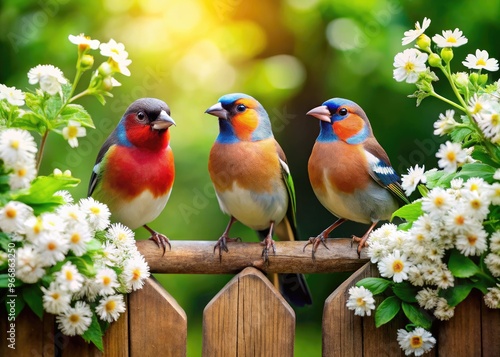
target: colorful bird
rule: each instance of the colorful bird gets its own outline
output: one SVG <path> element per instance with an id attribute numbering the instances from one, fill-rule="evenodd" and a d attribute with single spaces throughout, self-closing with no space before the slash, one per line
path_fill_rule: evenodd
<path id="1" fill-rule="evenodd" d="M 205 111 L 219 118 L 219 134 L 210 152 L 208 167 L 221 210 L 231 217 L 228 225 L 214 247 L 214 253 L 217 248 L 221 259 L 223 250 L 228 252 L 227 243 L 238 239 L 229 238 L 229 230 L 236 220 L 257 231 L 264 247 L 262 255 L 267 263 L 269 250 L 275 253 L 275 244 L 272 237 L 275 230 L 279 240 L 294 240 L 298 238 L 295 218 L 296 204 L 293 182 L 284 152 L 273 136 L 270 119 L 266 111 L 258 101 L 245 94 L 235 93 L 222 96 L 217 103 Z M 311 296 L 303 275 L 297 274 L 278 274 L 281 292 L 289 302 L 299 306 L 311 303 Z"/>
<path id="2" fill-rule="evenodd" d="M 113 219 L 133 229 L 143 226 L 151 233 L 151 238 L 165 253 L 167 245 L 171 248 L 168 238 L 150 228 L 146 224 L 157 218 L 164 208 L 169 198 L 174 181 L 175 173 L 173 153 L 169 145 L 170 134 L 168 128 L 176 123 L 170 116 L 170 110 L 166 103 L 158 99 L 152 98 L 143 98 L 137 100 L 130 105 L 115 129 L 106 140 L 98 154 L 89 184 L 88 195 L 108 205 Z"/>
<path id="3" fill-rule="evenodd" d="M 393 168 L 385 151 L 374 137 L 370 123 L 365 113 L 361 107 L 352 101 L 341 98 L 333 98 L 306 113 L 320 120 L 320 132 L 312 151 L 308 164 L 309 177 L 313 189 L 321 204 L 337 217 L 337 221 L 327 228 L 315 238 L 311 238 L 305 246 L 312 244 L 312 257 L 320 243 L 325 246 L 329 233 L 345 221 L 349 220 L 370 225 L 369 229 L 361 238 L 353 236 L 353 240 L 359 242 L 357 250 L 359 256 L 368 236 L 380 220 L 389 220 L 392 214 L 402 202 L 409 202 L 399 182 L 399 176 Z"/>

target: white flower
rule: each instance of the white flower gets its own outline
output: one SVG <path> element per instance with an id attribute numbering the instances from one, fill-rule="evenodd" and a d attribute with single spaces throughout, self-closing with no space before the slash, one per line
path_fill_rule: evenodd
<path id="1" fill-rule="evenodd" d="M 72 35 L 69 35 L 68 38 L 70 42 L 79 46 L 79 48 L 88 49 L 86 48 L 94 49 L 94 50 L 98 48 L 100 43 L 98 40 L 93 40 L 88 36 L 83 35 L 85 34 L 80 34 L 76 36 Z"/>
<path id="2" fill-rule="evenodd" d="M 27 219 L 33 216 L 33 209 L 29 206 L 21 202 L 15 201 L 9 201 L 4 207 L 0 208 L 0 228 L 3 232 L 7 233 L 11 233 L 15 232 L 20 233 L 24 233 L 24 224 Z"/>
<path id="3" fill-rule="evenodd" d="M 443 264 L 443 265 L 439 266 L 436 270 L 432 276 L 432 280 L 436 286 L 442 289 L 446 289 L 453 286 L 454 284 L 454 278 L 453 276 L 447 267 Z"/>
<path id="4" fill-rule="evenodd" d="M 490 196 L 491 204 L 496 205 L 500 205 L 500 184 L 499 182 L 495 182 L 491 185 Z"/>
<path id="5" fill-rule="evenodd" d="M 484 69 L 490 71 L 497 71 L 499 68 L 497 60 L 493 58 L 489 58 L 489 55 L 487 51 L 477 49 L 475 55 L 471 54 L 467 55 L 465 60 L 461 63 L 466 67 L 472 69 Z"/>
<path id="6" fill-rule="evenodd" d="M 418 79 L 419 73 L 426 71 L 426 63 L 428 55 L 417 50 L 412 48 L 405 50 L 401 53 L 396 54 L 393 64 L 395 68 L 393 72 L 393 77 L 396 81 L 401 82 L 405 80 L 408 83 L 415 83 Z"/>
<path id="7" fill-rule="evenodd" d="M 490 139 L 495 142 L 498 142 L 498 137 L 500 134 L 500 104 L 496 102 L 491 102 L 485 110 L 482 110 L 474 116 L 479 126 L 485 137 Z"/>
<path id="8" fill-rule="evenodd" d="M 138 254 L 133 257 L 125 262 L 124 266 L 124 270 L 122 276 L 128 289 L 131 290 L 136 290 L 141 288 L 144 284 L 144 280 L 148 278 L 150 274 L 149 271 L 149 267 L 143 256 Z"/>
<path id="9" fill-rule="evenodd" d="M 372 241 L 371 243 L 370 241 L 367 250 L 367 255 L 372 263 L 376 263 L 386 256 L 387 256 L 388 252 L 388 247 L 379 241 Z"/>
<path id="10" fill-rule="evenodd" d="M 493 253 L 489 253 L 484 260 L 485 263 L 488 269 L 491 273 L 492 275 L 496 277 L 500 277 L 500 255 Z"/>
<path id="11" fill-rule="evenodd" d="M 123 295 L 113 295 L 102 298 L 99 304 L 96 308 L 96 312 L 102 321 L 106 321 L 110 323 L 117 320 L 121 313 L 125 312 L 126 307 L 123 299 Z"/>
<path id="12" fill-rule="evenodd" d="M 89 327 L 91 323 L 92 319 L 92 313 L 89 305 L 82 301 L 76 301 L 75 307 L 71 307 L 61 314 L 56 317 L 59 329 L 66 335 L 71 336 L 78 335 L 82 335 Z"/>
<path id="13" fill-rule="evenodd" d="M 91 197 L 80 200 L 79 205 L 81 209 L 87 216 L 90 224 L 93 229 L 98 230 L 104 230 L 109 224 L 109 219 L 111 214 L 108 207 L 104 204 L 97 201 Z"/>
<path id="14" fill-rule="evenodd" d="M 448 140 L 445 144 L 441 144 L 438 152 L 436 155 L 437 159 L 439 157 L 438 166 L 447 172 L 455 172 L 459 164 L 463 164 L 466 160 L 467 154 L 461 147 L 460 143 L 453 143 Z"/>
<path id="15" fill-rule="evenodd" d="M 425 279 L 423 274 L 419 267 L 415 265 L 412 265 L 409 270 L 408 273 L 408 279 L 410 283 L 414 286 L 423 286 L 425 283 Z"/>
<path id="16" fill-rule="evenodd" d="M 38 253 L 39 253 L 42 260 L 52 265 L 64 260 L 69 250 L 69 243 L 67 239 L 62 235 L 60 233 L 48 231 L 47 233 L 40 236 L 34 243 Z"/>
<path id="17" fill-rule="evenodd" d="M 415 40 L 421 35 L 422 35 L 429 26 L 431 22 L 431 20 L 425 17 L 424 18 L 422 22 L 422 26 L 419 25 L 421 24 L 417 21 L 415 24 L 415 29 L 409 30 L 404 32 L 404 36 L 405 36 L 402 40 L 402 45 L 404 46 L 409 44 Z"/>
<path id="18" fill-rule="evenodd" d="M 91 231 L 86 223 L 82 223 L 78 224 L 75 224 L 68 227 L 64 233 L 65 239 L 68 239 L 69 247 L 73 252 L 76 256 L 80 256 L 84 254 L 87 250 L 87 243 L 92 239 Z"/>
<path id="19" fill-rule="evenodd" d="M 107 231 L 106 236 L 111 242 L 115 244 L 118 249 L 130 249 L 135 246 L 134 234 L 132 230 L 120 223 L 113 223 Z"/>
<path id="20" fill-rule="evenodd" d="M 433 309 L 437 306 L 439 296 L 438 295 L 438 289 L 436 289 L 424 288 L 417 293 L 416 298 L 417 301 L 421 307 L 428 310 Z"/>
<path id="21" fill-rule="evenodd" d="M 113 243 L 109 242 L 106 242 L 102 244 L 102 252 L 104 260 L 104 264 L 110 266 L 114 266 L 118 258 L 119 253 L 117 248 Z"/>
<path id="22" fill-rule="evenodd" d="M 126 76 L 130 76 L 131 72 L 128 68 L 132 61 L 126 58 L 122 58 L 117 61 L 113 60 L 110 62 L 114 72 L 120 73 Z M 113 79 L 111 79 L 111 84 L 113 87 L 122 85 L 117 81 L 113 81 Z"/>
<path id="23" fill-rule="evenodd" d="M 447 230 L 453 233 L 461 233 L 468 230 L 472 227 L 476 227 L 475 222 L 468 214 L 468 210 L 463 205 L 459 205 L 450 209 L 443 220 Z"/>
<path id="24" fill-rule="evenodd" d="M 436 34 L 432 39 L 436 44 L 437 46 L 442 48 L 445 47 L 458 47 L 464 45 L 469 41 L 463 36 L 462 30 L 461 32 L 458 28 L 453 31 L 449 30 L 442 31 L 442 35 Z"/>
<path id="25" fill-rule="evenodd" d="M 371 311 L 375 309 L 375 301 L 371 292 L 371 291 L 362 286 L 358 287 L 354 286 L 349 289 L 349 298 L 346 305 L 350 310 L 354 310 L 354 314 L 360 316 L 371 316 Z"/>
<path id="26" fill-rule="evenodd" d="M 474 115 L 485 111 L 489 111 L 492 105 L 496 101 L 488 94 L 483 94 L 479 96 L 478 97 L 477 93 L 470 98 L 468 107 L 466 108 L 473 114 L 475 118 L 476 116 Z"/>
<path id="27" fill-rule="evenodd" d="M 411 264 L 403 252 L 402 256 L 399 250 L 395 250 L 395 251 L 384 258 L 378 262 L 378 269 L 382 277 L 392 278 L 396 282 L 398 283 L 408 279 L 408 272 Z"/>
<path id="28" fill-rule="evenodd" d="M 452 195 L 442 188 L 436 187 L 429 192 L 427 196 L 422 199 L 422 209 L 429 214 L 432 218 L 441 216 L 445 214 L 451 208 L 455 201 Z"/>
<path id="29" fill-rule="evenodd" d="M 80 122 L 69 120 L 68 124 L 69 125 L 63 128 L 62 132 L 64 139 L 68 140 L 69 145 L 74 148 L 74 147 L 78 147 L 78 137 L 84 137 L 86 134 L 86 128 L 82 127 Z"/>
<path id="30" fill-rule="evenodd" d="M 26 245 L 23 247 L 17 249 L 16 254 L 16 277 L 22 281 L 31 284 L 36 282 L 40 279 L 45 275 L 44 263 L 31 245 Z"/>
<path id="31" fill-rule="evenodd" d="M 483 228 L 482 224 L 477 224 L 475 228 L 461 234 L 457 235 L 456 240 L 456 247 L 462 254 L 466 256 L 481 255 L 487 248 L 487 233 Z"/>
<path id="32" fill-rule="evenodd" d="M 121 43 L 117 43 L 115 40 L 111 39 L 108 43 L 102 43 L 100 46 L 101 54 L 104 56 L 110 57 L 111 61 L 110 62 L 111 67 L 114 72 L 117 72 L 130 77 L 130 71 L 128 68 L 132 61 L 128 58 L 128 54 L 125 50 L 125 46 Z"/>
<path id="33" fill-rule="evenodd" d="M 414 169 L 412 166 L 408 170 L 408 174 L 402 174 L 402 187 L 405 191 L 406 195 L 409 196 L 413 193 L 418 184 L 421 183 L 425 184 L 427 182 L 427 178 L 424 174 L 425 170 L 425 165 L 420 168 L 417 164 Z"/>
<path id="34" fill-rule="evenodd" d="M 95 279 L 88 278 L 84 278 L 84 282 L 83 283 L 82 288 L 73 294 L 73 299 L 75 300 L 79 300 L 84 299 L 89 302 L 93 302 L 95 301 L 97 297 L 99 292 L 99 288 L 95 282 Z"/>
<path id="35" fill-rule="evenodd" d="M 436 308 L 434 312 L 434 316 L 440 320 L 445 321 L 446 321 L 450 319 L 454 316 L 454 311 L 455 307 L 453 307 L 449 306 L 447 300 L 443 298 L 438 298 L 437 304 Z"/>
<path id="36" fill-rule="evenodd" d="M 490 195 L 486 192 L 473 191 L 467 192 L 467 191 L 463 193 L 461 201 L 466 209 L 468 214 L 474 218 L 481 220 L 485 219 L 489 211 L 490 199 Z"/>
<path id="37" fill-rule="evenodd" d="M 21 90 L 17 89 L 14 87 L 8 87 L 4 84 L 0 84 L 0 100 L 1 100 L 5 99 L 10 105 L 15 106 L 23 106 L 25 103 L 24 98 L 25 100 L 25 95 Z"/>
<path id="38" fill-rule="evenodd" d="M 0 157 L 8 166 L 12 166 L 19 162 L 25 162 L 34 161 L 35 155 L 37 151 L 37 147 L 33 137 L 28 131 L 19 129 L 8 129 L 0 132 Z"/>
<path id="39" fill-rule="evenodd" d="M 117 274 L 113 269 L 109 268 L 101 268 L 97 273 L 95 279 L 96 287 L 100 288 L 99 289 L 99 295 L 111 295 L 115 293 L 115 288 L 119 287 L 117 279 Z"/>
<path id="40" fill-rule="evenodd" d="M 64 200 L 65 204 L 71 204 L 75 201 L 74 200 L 70 192 L 66 190 L 59 190 L 54 193 L 54 195 L 60 196 Z"/>
<path id="41" fill-rule="evenodd" d="M 499 232 L 498 230 L 491 234 L 489 241 L 489 248 L 492 252 L 496 254 L 500 254 L 500 230 Z"/>
<path id="42" fill-rule="evenodd" d="M 62 290 L 58 283 L 52 282 L 47 290 L 43 285 L 41 289 L 44 294 L 43 297 L 43 306 L 46 312 L 53 314 L 58 314 L 62 313 L 67 310 L 70 306 L 71 298 L 71 293 L 63 289 Z"/>
<path id="43" fill-rule="evenodd" d="M 11 168 L 13 172 L 9 174 L 9 185 L 12 190 L 22 189 L 24 188 L 28 188 L 32 180 L 36 177 L 37 173 L 36 167 L 34 162 L 29 161 L 25 162 L 19 162 L 14 164 Z"/>
<path id="44" fill-rule="evenodd" d="M 441 136 L 446 135 L 444 134 L 449 134 L 453 128 L 457 125 L 457 123 L 454 119 L 455 114 L 454 110 L 446 110 L 446 112 L 443 116 L 442 112 L 439 116 L 439 120 L 436 121 L 433 126 L 434 126 L 434 135 Z"/>
<path id="45" fill-rule="evenodd" d="M 51 65 L 39 65 L 29 70 L 28 75 L 29 83 L 33 85 L 39 83 L 41 89 L 51 95 L 54 95 L 58 93 L 62 93 L 62 84 L 68 83 L 62 71 L 58 68 Z"/>
<path id="46" fill-rule="evenodd" d="M 401 348 L 407 356 L 413 354 L 416 356 L 420 356 L 429 351 L 434 347 L 436 341 L 432 334 L 421 327 L 417 327 L 412 331 L 409 332 L 403 329 L 398 329 L 397 334 L 397 340 Z"/>
<path id="47" fill-rule="evenodd" d="M 484 301 L 486 305 L 490 308 L 495 309 L 499 309 L 500 307 L 500 286 L 498 283 L 496 287 L 494 287 L 488 288 L 488 292 L 484 297 Z"/>
<path id="48" fill-rule="evenodd" d="M 81 210 L 79 206 L 74 204 L 67 204 L 59 207 L 56 212 L 66 225 L 77 225 L 86 223 L 86 217 L 85 213 Z"/>
<path id="49" fill-rule="evenodd" d="M 60 284 L 61 288 L 72 292 L 76 292 L 81 289 L 83 284 L 84 278 L 79 272 L 74 264 L 70 262 L 67 262 L 62 266 L 60 271 L 56 273 L 56 282 Z"/>

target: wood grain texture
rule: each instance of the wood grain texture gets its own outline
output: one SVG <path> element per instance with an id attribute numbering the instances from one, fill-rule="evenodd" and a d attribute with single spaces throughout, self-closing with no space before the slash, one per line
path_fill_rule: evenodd
<path id="1" fill-rule="evenodd" d="M 228 243 L 229 252 L 224 252 L 220 262 L 218 253 L 212 252 L 216 241 L 171 241 L 172 249 L 162 256 L 163 252 L 153 241 L 145 240 L 137 241 L 138 250 L 145 256 L 152 273 L 192 274 L 236 274 L 248 267 L 254 267 L 269 273 L 325 273 L 355 271 L 368 261 L 363 250 L 359 260 L 356 250 L 356 245 L 351 246 L 351 239 L 329 239 L 327 244 L 329 249 L 320 246 L 316 253 L 316 259 L 312 261 L 310 245 L 303 251 L 306 241 L 276 241 L 276 255 L 269 254 L 269 264 L 265 264 L 261 255 L 263 246 L 256 242 L 235 242 Z"/>
<path id="2" fill-rule="evenodd" d="M 147 279 L 143 288 L 134 292 L 129 295 L 129 330 L 130 352 L 130 357 L 151 356 L 186 356 L 187 330 L 187 318 L 185 312 L 176 301 L 161 285 L 157 280 L 152 277 Z"/>
<path id="3" fill-rule="evenodd" d="M 203 356 L 240 356 L 272 356 L 283 357 L 294 356 L 295 322 L 295 314 L 293 310 L 265 276 L 255 268 L 246 268 L 229 282 L 212 300 L 205 308 L 203 318 Z"/>
<path id="4" fill-rule="evenodd" d="M 481 295 L 475 298 L 481 299 L 481 324 L 482 342 L 481 340 L 482 348 L 482 356 L 487 357 L 492 356 L 496 356 L 500 354 L 500 309 L 492 309 L 486 306 Z"/>

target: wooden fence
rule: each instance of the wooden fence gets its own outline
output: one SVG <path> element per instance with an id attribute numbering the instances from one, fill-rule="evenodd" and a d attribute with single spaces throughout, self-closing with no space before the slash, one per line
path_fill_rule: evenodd
<path id="1" fill-rule="evenodd" d="M 345 306 L 349 288 L 362 278 L 376 275 L 376 271 L 363 254 L 360 260 L 348 239 L 336 239 L 329 243 L 330 250 L 319 249 L 313 262 L 309 252 L 302 253 L 304 242 L 276 242 L 277 254 L 270 257 L 270 264 L 266 266 L 260 256 L 262 247 L 257 243 L 238 243 L 219 261 L 218 254 L 212 254 L 213 242 L 175 241 L 173 250 L 162 257 L 159 249 L 151 241 L 141 241 L 136 244 L 146 258 L 153 273 L 212 274 L 236 274 L 222 290 L 218 292 L 205 308 L 203 316 L 203 339 L 202 356 L 294 356 L 295 313 L 262 272 L 273 273 L 295 272 L 299 273 L 355 272 L 335 290 L 324 303 L 322 349 L 323 356 L 404 356 L 395 339 L 397 328 L 403 328 L 405 321 L 396 319 L 380 328 L 375 328 L 373 318 L 355 316 Z M 146 356 L 186 356 L 187 318 L 182 308 L 154 278 L 149 278 L 143 289 L 129 295 L 127 300 L 128 310 L 109 329 L 104 337 L 105 357 Z M 453 320 L 434 324 L 433 333 L 439 342 L 427 356 L 500 356 L 500 311 L 488 309 L 484 304 L 480 295 L 473 294 L 456 309 Z M 16 350 L 7 349 L 4 335 L 0 344 L 0 356 L 58 356 L 67 357 L 103 356 L 101 352 L 78 337 L 70 338 L 54 331 L 54 316 L 46 315 L 42 321 L 27 309 L 16 320 Z M 0 331 L 8 331 L 5 313 L 1 313 Z"/>

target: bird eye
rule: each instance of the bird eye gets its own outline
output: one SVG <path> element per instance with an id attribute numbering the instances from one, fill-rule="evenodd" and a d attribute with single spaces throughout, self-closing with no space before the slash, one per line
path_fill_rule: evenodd
<path id="1" fill-rule="evenodd" d="M 338 112 L 341 116 L 343 116 L 347 114 L 348 112 L 349 111 L 345 108 L 340 108 Z"/>
<path id="2" fill-rule="evenodd" d="M 137 118 L 142 121 L 142 119 L 143 121 L 145 117 L 145 113 L 141 111 L 137 113 Z"/>
<path id="3" fill-rule="evenodd" d="M 244 112 L 246 110 L 246 106 L 242 104 L 239 104 L 236 108 L 237 111 L 240 112 Z"/>

